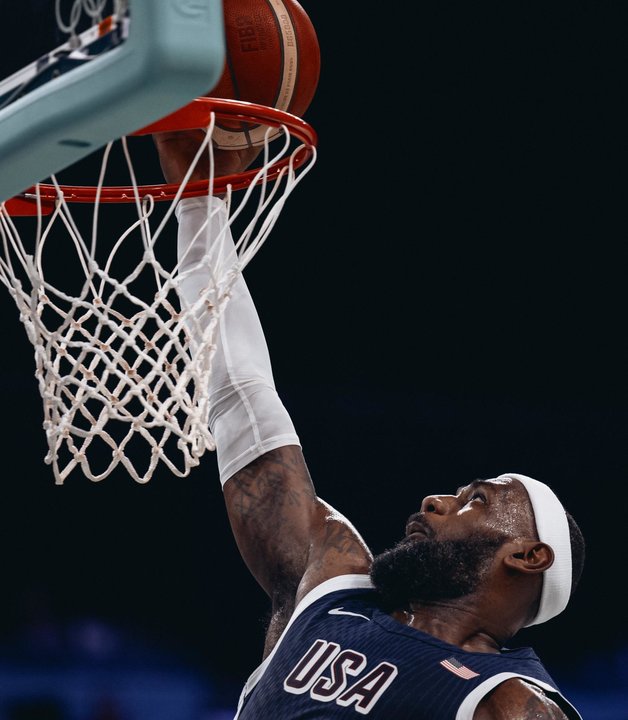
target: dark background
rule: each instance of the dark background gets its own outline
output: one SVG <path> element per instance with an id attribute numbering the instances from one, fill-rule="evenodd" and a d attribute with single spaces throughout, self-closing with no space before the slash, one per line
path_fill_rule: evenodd
<path id="1" fill-rule="evenodd" d="M 302 3 L 318 30 L 323 67 L 317 94 L 305 117 L 319 133 L 319 161 L 288 202 L 270 239 L 245 272 L 271 349 L 277 386 L 294 420 L 319 494 L 351 518 L 376 553 L 393 544 L 425 493 L 449 492 L 470 480 L 512 471 L 531 475 L 551 484 L 580 524 L 588 543 L 587 563 L 578 594 L 566 612 L 546 625 L 521 632 L 516 644 L 532 644 L 556 678 L 575 695 L 625 687 L 628 638 L 623 587 L 628 423 L 626 284 L 624 13 L 578 2 L 570 5 L 437 3 L 399 6 L 368 3 Z M 57 628 L 54 652 L 63 655 L 75 624 L 89 617 L 192 663 L 216 680 L 227 706 L 261 657 L 266 601 L 240 559 L 227 523 L 213 455 L 183 481 L 162 471 L 142 487 L 120 472 L 97 485 L 75 473 L 59 488 L 43 460 L 46 450 L 31 348 L 8 294 L 3 309 L 5 331 L 0 376 L 5 411 L 0 539 L 3 550 L 0 636 L 7 654 L 26 652 L 35 627 Z"/>

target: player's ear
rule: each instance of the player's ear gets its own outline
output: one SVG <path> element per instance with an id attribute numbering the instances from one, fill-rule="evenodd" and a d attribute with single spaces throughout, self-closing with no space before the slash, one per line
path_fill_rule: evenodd
<path id="1" fill-rule="evenodd" d="M 537 540 L 522 540 L 512 543 L 510 552 L 504 556 L 503 560 L 506 566 L 517 571 L 527 573 L 538 573 L 546 570 L 554 563 L 554 553 L 551 547 L 545 543 Z"/>

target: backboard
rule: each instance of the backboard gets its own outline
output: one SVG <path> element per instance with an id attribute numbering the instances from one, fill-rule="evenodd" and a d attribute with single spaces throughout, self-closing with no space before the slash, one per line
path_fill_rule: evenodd
<path id="1" fill-rule="evenodd" d="M 71 165 L 115 139 L 128 134 L 164 116 L 210 90 L 223 72 L 225 53 L 222 0 L 42 0 L 22 0 L 4 7 L 0 33 L 3 49 L 0 71 L 0 200 L 7 200 L 30 186 Z"/>

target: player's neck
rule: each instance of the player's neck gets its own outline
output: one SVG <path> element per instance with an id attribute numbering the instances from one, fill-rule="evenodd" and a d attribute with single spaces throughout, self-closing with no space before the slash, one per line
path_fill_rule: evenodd
<path id="1" fill-rule="evenodd" d="M 479 652 L 498 653 L 514 632 L 497 627 L 472 608 L 464 608 L 452 603 L 426 606 L 412 605 L 409 611 L 394 611 L 391 616 L 402 624 L 424 632 L 450 644 L 455 645 L 466 651 Z"/>

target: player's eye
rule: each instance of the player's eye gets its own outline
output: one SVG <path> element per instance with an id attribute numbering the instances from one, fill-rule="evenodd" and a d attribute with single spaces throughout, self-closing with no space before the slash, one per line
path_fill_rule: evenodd
<path id="1" fill-rule="evenodd" d="M 471 495 L 470 500 L 471 501 L 478 499 L 485 503 L 486 503 L 486 497 L 484 493 L 477 491 L 476 491 Z"/>

